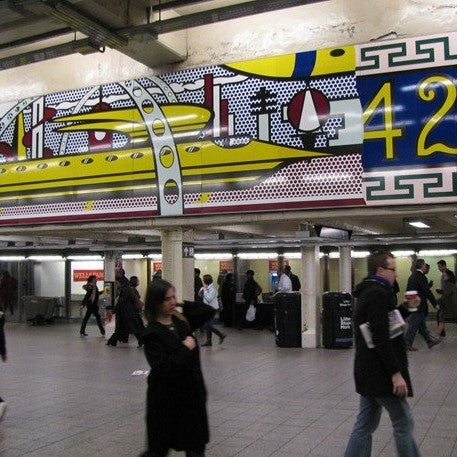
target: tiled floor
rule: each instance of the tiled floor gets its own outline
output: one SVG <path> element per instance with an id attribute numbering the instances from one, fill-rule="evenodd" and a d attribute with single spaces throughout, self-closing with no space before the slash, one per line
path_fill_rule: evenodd
<path id="1" fill-rule="evenodd" d="M 32 327 L 21 324 L 9 324 L 6 328 L 9 353 L 8 363 L 0 365 L 0 394 L 7 401 L 8 410 L 0 426 L 0 456 L 72 457 L 87 456 L 118 457 L 137 456 L 144 447 L 145 434 L 144 415 L 146 381 L 144 377 L 131 375 L 134 370 L 147 368 L 143 353 L 134 343 L 115 348 L 107 347 L 94 326 L 88 326 L 89 338 L 80 338 L 76 324 L 56 324 L 44 327 Z M 209 394 L 211 439 L 207 453 L 207 457 L 264 457 L 341 456 L 349 435 L 357 409 L 358 398 L 353 389 L 352 370 L 353 350 L 311 350 L 276 348 L 272 333 L 247 330 L 240 332 L 228 329 L 228 336 L 223 345 L 202 349 L 202 362 Z M 410 357 L 415 396 L 411 401 L 416 422 L 416 435 L 423 457 L 457 456 L 457 327 L 448 325 L 448 338 L 440 345 L 428 351 L 422 339 L 415 343 L 421 349 Z M 389 419 L 384 415 L 374 438 L 374 456 L 395 457 Z"/>

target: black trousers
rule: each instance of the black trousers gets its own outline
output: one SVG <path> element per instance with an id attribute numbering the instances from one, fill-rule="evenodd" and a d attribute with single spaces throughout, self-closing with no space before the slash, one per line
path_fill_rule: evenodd
<path id="1" fill-rule="evenodd" d="M 82 321 L 81 330 L 80 328 L 80 333 L 84 333 L 86 328 L 87 323 L 89 319 L 92 314 L 95 316 L 97 323 L 98 326 L 102 335 L 106 334 L 105 333 L 98 307 L 88 306 L 86 312 L 86 313 Z"/>

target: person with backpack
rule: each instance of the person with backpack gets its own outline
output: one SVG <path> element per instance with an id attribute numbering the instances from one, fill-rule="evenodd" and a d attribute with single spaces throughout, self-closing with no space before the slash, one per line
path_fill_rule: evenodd
<path id="1" fill-rule="evenodd" d="M 301 287 L 301 284 L 299 279 L 298 276 L 293 273 L 292 273 L 290 265 L 285 265 L 284 270 L 285 274 L 290 278 L 292 286 L 292 291 L 300 291 Z"/>

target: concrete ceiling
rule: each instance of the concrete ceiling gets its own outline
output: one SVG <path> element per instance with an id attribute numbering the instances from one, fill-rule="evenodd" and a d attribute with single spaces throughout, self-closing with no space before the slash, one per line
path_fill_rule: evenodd
<path id="1" fill-rule="evenodd" d="M 173 0 L 120 0 L 116 1 L 96 0 L 2 0 L 0 4 L 0 70 L 7 69 L 76 53 L 87 54 L 97 52 L 104 52 L 105 47 L 110 47 L 150 67 L 155 67 L 183 61 L 186 55 L 185 35 L 178 35 L 175 40 L 163 39 L 165 35 L 185 30 L 189 28 L 300 5 L 319 2 L 324 0 Z"/>

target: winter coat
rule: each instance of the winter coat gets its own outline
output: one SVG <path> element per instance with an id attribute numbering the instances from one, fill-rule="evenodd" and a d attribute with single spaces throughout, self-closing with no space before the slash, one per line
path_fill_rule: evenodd
<path id="1" fill-rule="evenodd" d="M 226 281 L 222 284 L 221 289 L 221 302 L 223 307 L 231 307 L 236 301 L 236 290 L 235 285 L 231 282 Z"/>
<path id="2" fill-rule="evenodd" d="M 100 292 L 97 286 L 89 283 L 83 286 L 83 287 L 86 291 L 86 293 L 82 301 L 82 305 L 87 307 L 90 308 L 98 308 L 99 295 L 103 292 Z M 93 303 L 91 300 L 92 295 L 94 290 L 95 287 L 95 293 Z"/>
<path id="3" fill-rule="evenodd" d="M 387 396 L 394 396 L 391 376 L 395 373 L 400 371 L 408 386 L 408 395 L 413 396 L 412 387 L 408 367 L 406 348 L 402 334 L 390 340 L 389 335 L 388 313 L 396 308 L 396 298 L 392 288 L 378 276 L 367 277 L 358 287 L 355 294 L 358 299 L 353 317 L 355 333 L 355 343 L 356 349 L 354 367 L 354 374 L 357 393 L 366 397 Z M 375 347 L 369 349 L 361 333 L 359 326 L 368 322 L 373 336 Z"/>
<path id="4" fill-rule="evenodd" d="M 115 331 L 120 341 L 128 340 L 128 334 L 140 335 L 144 329 L 144 325 L 140 315 L 137 310 L 135 305 L 136 301 L 136 298 L 127 278 L 123 277 L 118 279 L 120 292 L 118 298 L 115 308 L 116 318 L 116 326 Z"/>
<path id="5" fill-rule="evenodd" d="M 173 323 L 180 338 L 164 325 L 156 321 L 151 321 L 143 334 L 143 339 L 145 354 L 150 366 L 150 373 L 148 377 L 147 408 L 147 429 L 149 449 L 155 449 L 159 447 L 164 449 L 187 450 L 203 450 L 209 439 L 209 432 L 206 405 L 206 390 L 201 369 L 198 344 L 193 350 L 189 350 L 182 342 L 186 337 L 191 336 L 193 331 L 209 320 L 214 314 L 214 310 L 205 304 L 184 304 L 183 313 L 188 322 L 173 316 Z"/>
<path id="6" fill-rule="evenodd" d="M 440 306 L 440 309 L 442 309 L 444 317 L 451 319 L 457 319 L 457 293 L 456 284 L 449 281 L 445 281 L 443 286 L 442 293 L 441 297 L 437 301 Z"/>
<path id="7" fill-rule="evenodd" d="M 243 299 L 245 300 L 246 304 L 251 304 L 252 301 L 256 306 L 257 302 L 257 292 L 259 287 L 256 281 L 252 278 L 248 278 L 244 286 L 243 291 Z"/>
<path id="8" fill-rule="evenodd" d="M 207 286 L 207 288 L 202 287 L 200 291 L 200 295 L 202 298 L 204 303 L 210 306 L 215 310 L 219 309 L 219 303 L 218 301 L 216 287 L 215 289 L 214 283 L 212 283 Z"/>

